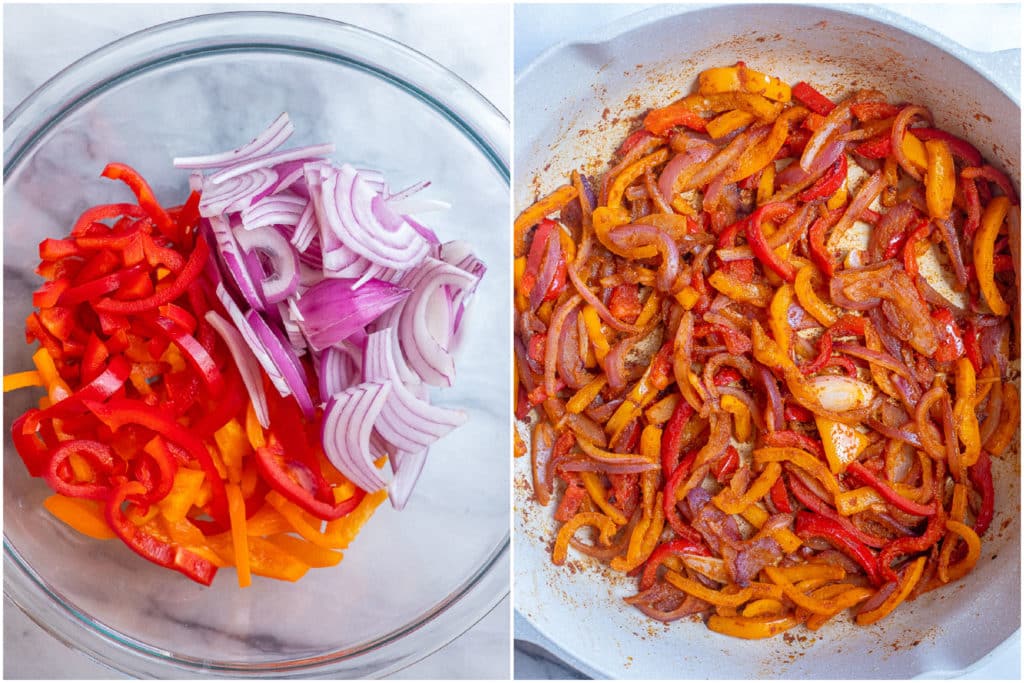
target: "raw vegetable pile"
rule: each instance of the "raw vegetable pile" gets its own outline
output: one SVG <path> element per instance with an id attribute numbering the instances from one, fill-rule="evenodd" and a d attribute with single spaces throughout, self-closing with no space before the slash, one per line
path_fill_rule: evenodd
<path id="1" fill-rule="evenodd" d="M 926 107 L 890 101 L 880 92 L 861 89 L 835 104 L 807 83 L 788 84 L 740 64 L 701 72 L 696 93 L 647 114 L 598 183 L 581 174 L 525 210 L 515 222 L 517 417 L 530 438 L 534 495 L 542 506 L 557 501 L 553 563 L 564 564 L 571 547 L 639 580 L 639 592 L 625 600 L 648 616 L 665 622 L 699 614 L 711 630 L 741 638 L 766 638 L 803 624 L 812 631 L 852 607 L 857 625 L 875 624 L 907 600 L 961 578 L 974 569 L 995 510 L 991 458 L 1007 455 L 1019 425 L 1019 396 L 1009 359 L 1019 359 L 1019 206 L 1014 186 L 969 143 L 936 127 Z M 584 526 L 595 530 L 590 543 L 575 537 Z"/>
<path id="2" fill-rule="evenodd" d="M 465 307 L 486 268 L 462 242 L 444 242 L 407 214 L 448 206 L 412 197 L 426 182 L 392 195 L 380 173 L 327 162 L 333 144 L 278 151 L 294 129 L 285 114 L 252 142 L 232 152 L 174 160 L 177 167 L 193 169 L 191 194 L 183 206 L 164 210 L 145 181 L 128 165 L 109 164 L 102 175 L 128 184 L 139 204 L 99 205 L 82 213 L 67 238 L 42 241 L 38 273 L 47 280 L 32 297 L 36 310 L 26 320 L 27 342 L 39 341 L 32 370 L 5 376 L 4 391 L 40 385 L 47 395 L 12 424 L 12 439 L 31 476 L 42 477 L 55 493 L 44 503 L 51 513 L 80 532 L 98 538 L 119 538 L 140 556 L 209 586 L 219 567 L 236 566 L 240 586 L 250 585 L 251 573 L 295 582 L 311 567 L 331 567 L 387 495 L 398 510 L 406 505 L 431 444 L 467 419 L 463 412 L 430 405 L 428 386 L 450 386 L 454 379 L 454 351 Z"/>

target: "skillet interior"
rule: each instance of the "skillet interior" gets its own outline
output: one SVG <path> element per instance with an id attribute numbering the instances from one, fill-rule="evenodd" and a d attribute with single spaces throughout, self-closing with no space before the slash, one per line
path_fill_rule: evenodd
<path id="1" fill-rule="evenodd" d="M 792 83 L 806 79 L 834 98 L 855 88 L 875 86 L 895 101 L 912 101 L 930 107 L 939 126 L 961 133 L 1020 184 L 1020 106 L 980 74 L 933 44 L 864 16 L 805 6 L 741 6 L 702 9 L 631 24 L 633 28 L 601 41 L 572 44 L 541 57 L 517 82 L 515 207 L 518 213 L 540 194 L 560 185 L 573 167 L 599 173 L 623 137 L 650 107 L 665 104 L 690 91 L 700 70 L 741 60 Z M 872 628 L 859 628 L 842 616 L 817 633 L 796 629 L 791 638 L 746 642 L 720 636 L 686 621 L 667 626 L 648 620 L 619 599 L 635 592 L 635 583 L 576 555 L 562 568 L 551 566 L 549 555 L 555 528 L 551 507 L 543 509 L 530 499 L 529 457 L 518 459 L 515 475 L 516 607 L 531 625 L 596 676 L 639 678 L 677 677 L 744 678 L 878 678 L 951 675 L 970 666 L 1020 628 L 1019 456 L 994 461 L 998 509 L 978 567 L 963 581 L 909 603 Z M 1010 451 L 1019 455 L 1019 440 Z"/>

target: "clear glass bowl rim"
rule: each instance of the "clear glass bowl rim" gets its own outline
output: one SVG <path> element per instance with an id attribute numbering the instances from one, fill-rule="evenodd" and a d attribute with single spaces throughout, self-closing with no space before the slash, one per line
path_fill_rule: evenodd
<path id="1" fill-rule="evenodd" d="M 120 38 L 77 60 L 40 86 L 4 118 L 4 181 L 40 138 L 73 111 L 111 87 L 152 69 L 214 53 L 275 51 L 328 60 L 370 73 L 413 95 L 442 115 L 485 155 L 507 186 L 509 182 L 509 121 L 490 102 L 467 82 L 430 58 L 397 41 L 355 25 L 306 14 L 264 11 L 237 11 L 199 15 L 156 25 Z M 473 576 L 420 619 L 356 649 L 290 661 L 250 664 L 205 661 L 162 651 L 95 622 L 56 597 L 39 574 L 19 554 L 4 534 L 4 595 L 40 627 L 65 644 L 118 671 L 139 677 L 223 676 L 265 678 L 331 676 L 382 677 L 410 665 L 448 644 L 485 616 L 509 593 L 510 537 L 508 532 Z M 368 52 L 377 59 L 363 61 Z"/>

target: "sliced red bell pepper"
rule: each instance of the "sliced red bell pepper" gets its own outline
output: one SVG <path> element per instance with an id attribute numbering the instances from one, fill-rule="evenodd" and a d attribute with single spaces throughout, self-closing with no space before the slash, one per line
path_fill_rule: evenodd
<path id="1" fill-rule="evenodd" d="M 842 153 L 829 170 L 809 188 L 799 194 L 798 199 L 802 202 L 810 202 L 816 199 L 831 197 L 840 187 L 846 179 L 848 170 L 847 165 L 846 155 Z"/>
<path id="2" fill-rule="evenodd" d="M 779 476 L 770 489 L 770 497 L 773 504 L 778 512 L 787 514 L 793 512 L 792 506 L 784 480 L 782 476 Z"/>
<path id="3" fill-rule="evenodd" d="M 654 549 L 646 563 L 638 586 L 641 591 L 651 588 L 655 583 L 657 576 L 657 570 L 667 557 L 688 554 L 706 556 L 710 556 L 710 551 L 702 541 L 696 541 L 689 539 L 675 539 L 661 544 Z"/>
<path id="4" fill-rule="evenodd" d="M 150 406 L 140 401 L 126 398 L 115 398 L 103 403 L 90 401 L 86 403 L 87 408 L 114 432 L 125 425 L 138 425 L 148 429 L 186 450 L 191 458 L 199 464 L 205 473 L 212 490 L 210 509 L 215 520 L 225 526 L 229 524 L 226 495 L 223 481 L 204 442 L 189 429 L 181 425 L 161 409 Z"/>
<path id="5" fill-rule="evenodd" d="M 625 155 L 643 141 L 654 136 L 648 131 L 644 129 L 639 129 L 628 136 L 620 146 L 616 153 L 619 157 Z"/>
<path id="6" fill-rule="evenodd" d="M 677 466 L 681 448 L 682 433 L 688 422 L 695 412 L 691 405 L 685 400 L 680 397 L 669 420 L 666 424 L 662 433 L 661 446 L 661 460 L 663 476 L 667 479 Z"/>
<path id="7" fill-rule="evenodd" d="M 172 302 L 185 292 L 186 288 L 201 274 L 207 262 L 209 254 L 209 249 L 205 241 L 201 236 L 197 236 L 195 247 L 182 269 L 178 274 L 173 283 L 159 290 L 151 296 L 144 299 L 128 301 L 120 301 L 108 298 L 102 299 L 95 305 L 96 310 L 109 313 L 135 314 L 151 310 L 165 304 Z"/>
<path id="8" fill-rule="evenodd" d="M 795 281 L 796 271 L 793 265 L 777 256 L 768 244 L 761 225 L 764 220 L 780 221 L 789 217 L 797 209 L 794 204 L 787 202 L 775 202 L 762 205 L 750 216 L 750 222 L 747 228 L 747 238 L 753 252 L 760 261 L 787 282 L 791 283 Z"/>
<path id="9" fill-rule="evenodd" d="M 792 96 L 803 104 L 812 111 L 820 115 L 825 116 L 832 112 L 836 105 L 813 87 L 805 82 L 801 81 L 792 86 Z"/>
<path id="10" fill-rule="evenodd" d="M 716 387 L 724 386 L 737 383 L 741 381 L 743 377 L 735 368 L 724 367 L 715 376 L 713 381 Z"/>
<path id="11" fill-rule="evenodd" d="M 623 283 L 613 287 L 608 303 L 609 310 L 615 318 L 630 324 L 634 323 L 644 307 L 640 301 L 638 285 L 631 283 Z"/>
<path id="12" fill-rule="evenodd" d="M 61 475 L 70 455 L 77 455 L 86 459 L 98 473 L 110 472 L 114 466 L 114 458 L 110 447 L 97 441 L 86 439 L 74 439 L 62 443 L 52 452 L 44 478 L 51 489 L 60 494 L 68 497 L 101 500 L 106 499 L 110 493 L 110 487 L 105 484 L 90 482 L 78 482 L 70 481 Z"/>
<path id="13" fill-rule="evenodd" d="M 824 448 L 821 442 L 803 433 L 791 430 L 778 430 L 765 435 L 764 439 L 766 446 L 779 447 L 786 447 L 802 449 L 815 455 L 821 461 L 826 461 Z"/>
<path id="14" fill-rule="evenodd" d="M 105 516 L 109 526 L 129 548 L 142 557 L 160 566 L 173 569 L 204 585 L 210 585 L 217 572 L 217 568 L 214 564 L 179 546 L 170 544 L 147 534 L 125 517 L 122 506 L 130 496 L 137 496 L 145 493 L 145 487 L 138 482 L 126 482 L 117 487 L 107 501 L 105 508 Z"/>
<path id="15" fill-rule="evenodd" d="M 129 166 L 119 163 L 111 163 L 106 166 L 101 174 L 104 177 L 124 182 L 137 197 L 139 204 L 161 232 L 170 239 L 174 240 L 178 238 L 176 226 L 164 209 L 156 199 L 149 185 L 136 170 Z"/>
<path id="16" fill-rule="evenodd" d="M 786 401 L 784 408 L 784 419 L 788 421 L 805 422 L 811 422 L 814 416 L 812 412 L 792 401 Z"/>
<path id="17" fill-rule="evenodd" d="M 968 469 L 969 477 L 975 488 L 981 495 L 981 502 L 978 510 L 973 528 L 979 537 L 984 535 L 993 520 L 994 512 L 994 490 L 991 469 L 991 461 L 987 452 L 983 449 L 976 463 Z"/>
<path id="18" fill-rule="evenodd" d="M 738 469 L 740 460 L 738 452 L 734 446 L 729 445 L 724 454 L 711 468 L 711 473 L 714 478 L 721 483 L 725 483 Z"/>
<path id="19" fill-rule="evenodd" d="M 984 365 L 981 351 L 979 335 L 976 325 L 969 318 L 966 322 L 963 337 L 963 341 L 967 358 L 971 361 L 976 373 L 980 373 Z"/>
<path id="20" fill-rule="evenodd" d="M 889 156 L 892 152 L 891 135 L 885 134 L 870 139 L 857 145 L 853 151 L 857 154 L 870 159 L 883 159 Z"/>
<path id="21" fill-rule="evenodd" d="M 554 221 L 545 218 L 538 223 L 533 235 L 530 248 L 527 257 L 526 267 L 519 284 L 519 290 L 527 295 L 533 290 L 542 266 L 549 237 L 557 227 Z"/>
<path id="22" fill-rule="evenodd" d="M 62 400 L 33 415 L 23 426 L 24 433 L 31 434 L 35 432 L 39 424 L 43 421 L 78 414 L 85 411 L 87 403 L 104 400 L 114 395 L 122 388 L 130 373 L 131 368 L 129 364 L 121 355 L 112 357 L 105 371 L 90 382 Z"/>
<path id="23" fill-rule="evenodd" d="M 895 116 L 899 113 L 899 108 L 894 105 L 879 101 L 872 101 L 868 102 L 861 102 L 851 105 L 851 112 L 857 119 L 863 122 L 889 118 Z"/>
<path id="24" fill-rule="evenodd" d="M 952 313 L 947 308 L 937 307 L 932 311 L 931 316 L 936 324 L 936 328 L 939 332 L 939 345 L 933 357 L 936 361 L 945 362 L 952 362 L 965 355 L 965 347 L 962 333 Z"/>
<path id="25" fill-rule="evenodd" d="M 59 278 L 55 280 L 49 280 L 42 285 L 33 295 L 33 306 L 40 309 L 52 307 L 56 304 L 64 292 L 70 287 L 71 283 L 70 279 L 66 278 Z"/>
<path id="26" fill-rule="evenodd" d="M 186 359 L 198 373 L 208 388 L 213 397 L 219 397 L 224 391 L 224 380 L 216 363 L 203 346 L 190 334 L 181 330 L 172 319 L 160 315 L 153 320 L 154 324 L 175 343 L 182 352 Z"/>
<path id="27" fill-rule="evenodd" d="M 918 275 L 917 256 L 917 245 L 924 242 L 930 234 L 932 225 L 928 220 L 922 219 L 917 225 L 909 234 L 905 243 L 903 252 L 904 268 L 907 273 L 911 278 L 916 280 Z"/>
<path id="28" fill-rule="evenodd" d="M 527 350 L 527 356 L 536 363 L 543 364 L 545 361 L 545 354 L 547 337 L 546 333 L 536 333 L 530 337 Z"/>
<path id="29" fill-rule="evenodd" d="M 138 204 L 120 203 L 116 204 L 99 205 L 92 207 L 83 212 L 76 221 L 71 231 L 71 236 L 77 236 L 84 233 L 95 223 L 106 220 L 126 216 L 137 218 L 141 218 L 147 215 L 145 209 Z"/>
<path id="30" fill-rule="evenodd" d="M 881 585 L 882 581 L 879 565 L 879 561 L 869 547 L 850 534 L 848 530 L 830 518 L 810 513 L 806 511 L 800 511 L 797 515 L 795 533 L 802 538 L 816 537 L 825 539 L 856 561 L 863 569 L 873 585 Z"/>
<path id="31" fill-rule="evenodd" d="M 33 431 L 26 431 L 25 425 L 31 418 L 37 425 L 39 410 L 33 407 L 15 419 L 12 424 L 11 430 L 12 440 L 15 448 L 32 477 L 40 477 L 44 475 L 49 465 L 50 459 L 50 448 L 43 438 Z"/>
<path id="32" fill-rule="evenodd" d="M 272 488 L 290 501 L 316 517 L 328 521 L 340 518 L 354 510 L 365 495 L 365 491 L 357 488 L 355 495 L 340 503 L 328 502 L 322 499 L 330 495 L 330 488 L 323 479 L 322 475 L 302 462 L 288 457 L 279 445 L 269 443 L 266 447 L 256 449 L 255 456 L 257 465 L 262 476 Z"/>
<path id="33" fill-rule="evenodd" d="M 678 488 L 689 475 L 699 450 L 695 448 L 683 456 L 671 476 L 667 478 L 663 491 L 663 511 L 666 519 L 673 530 L 679 537 L 696 542 L 702 541 L 700 535 L 691 527 L 682 521 L 676 506 L 676 497 Z"/>
<path id="34" fill-rule="evenodd" d="M 864 484 L 869 486 L 877 491 L 888 504 L 910 515 L 928 516 L 935 512 L 935 505 L 923 505 L 910 500 L 902 496 L 878 478 L 859 462 L 854 461 L 848 464 L 846 471 L 858 479 Z"/>
<path id="35" fill-rule="evenodd" d="M 652 134 L 656 136 L 663 136 L 676 126 L 684 126 L 698 132 L 706 132 L 706 121 L 691 109 L 683 105 L 676 104 L 652 110 L 647 114 L 644 120 L 644 126 Z"/>

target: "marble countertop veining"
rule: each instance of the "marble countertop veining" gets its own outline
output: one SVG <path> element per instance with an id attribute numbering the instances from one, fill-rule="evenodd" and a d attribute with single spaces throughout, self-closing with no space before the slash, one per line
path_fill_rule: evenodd
<path id="1" fill-rule="evenodd" d="M 156 4 L 144 5 L 13 5 L 4 7 L 3 111 L 5 116 L 39 85 L 63 68 L 97 48 L 140 29 L 180 18 L 221 11 L 282 9 L 353 23 L 393 38 L 424 53 L 465 79 L 507 116 L 511 113 L 510 9 L 503 5 L 322 5 L 288 4 L 285 8 L 267 5 Z M 509 649 L 510 603 L 507 597 L 490 614 L 445 648 L 396 674 L 393 678 L 432 679 L 507 679 L 510 675 Z M 4 677 L 22 679 L 109 679 L 117 674 L 81 653 L 70 649 L 44 632 L 11 603 L 4 600 Z"/>
<path id="2" fill-rule="evenodd" d="M 515 49 L 514 64 L 517 77 L 535 58 L 554 45 L 586 35 L 631 14 L 650 8 L 651 4 L 520 4 L 515 7 L 514 34 Z M 972 3 L 950 4 L 908 4 L 884 4 L 880 6 L 915 20 L 971 49 L 986 52 L 1020 48 L 1021 24 L 1021 11 L 1019 3 L 991 4 L 981 8 Z M 514 652 L 514 676 L 521 680 L 573 680 L 587 678 L 561 662 L 558 657 L 539 648 L 527 640 L 520 640 L 517 635 Z M 962 679 L 1020 679 L 1020 635 L 1015 635 L 1016 647 L 1007 647 L 987 657 Z"/>

